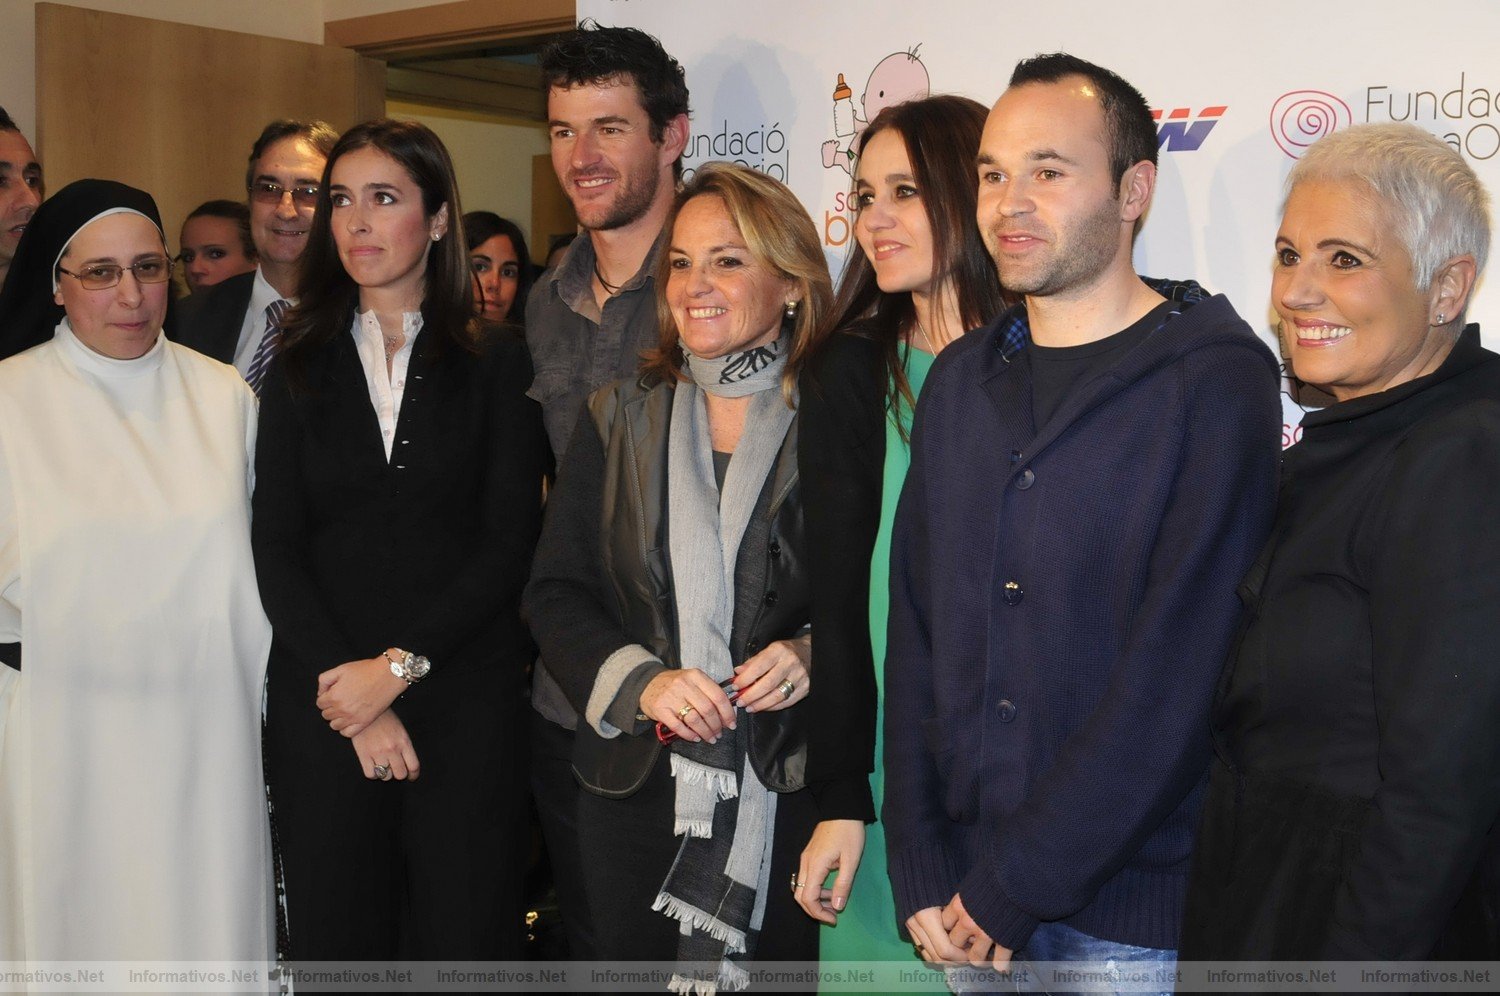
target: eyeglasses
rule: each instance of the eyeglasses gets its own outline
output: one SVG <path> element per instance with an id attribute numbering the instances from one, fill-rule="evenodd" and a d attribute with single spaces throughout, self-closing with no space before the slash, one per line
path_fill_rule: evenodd
<path id="1" fill-rule="evenodd" d="M 296 206 L 306 208 L 315 207 L 321 188 L 317 185 L 297 186 L 289 188 L 270 181 L 257 181 L 250 184 L 248 190 L 251 199 L 261 204 L 280 204 L 286 194 L 290 192 Z"/>
<path id="2" fill-rule="evenodd" d="M 159 256 L 143 259 L 128 267 L 110 263 L 92 264 L 83 268 L 79 273 L 58 266 L 59 272 L 77 278 L 85 290 L 101 290 L 113 288 L 118 285 L 125 271 L 130 271 L 140 284 L 159 284 L 170 280 L 173 268 L 171 259 Z"/>

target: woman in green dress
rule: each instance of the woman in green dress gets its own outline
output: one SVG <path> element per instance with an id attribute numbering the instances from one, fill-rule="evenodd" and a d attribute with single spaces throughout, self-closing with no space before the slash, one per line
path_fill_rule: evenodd
<path id="1" fill-rule="evenodd" d="M 804 851 L 795 887 L 802 908 L 829 928 L 822 931 L 821 958 L 828 961 L 893 961 L 915 957 L 902 938 L 886 873 L 883 834 L 874 819 L 884 791 L 880 755 L 881 681 L 886 640 L 891 524 L 910 459 L 909 432 L 916 398 L 938 352 L 965 331 L 979 327 L 1003 309 L 1002 291 L 977 227 L 974 164 L 987 111 L 979 102 L 956 96 L 936 96 L 886 108 L 861 136 L 855 180 L 856 244 L 843 274 L 830 329 L 803 376 L 799 454 L 813 591 L 814 667 L 819 674 L 848 673 L 854 680 L 811 683 L 808 767 L 840 780 L 812 786 L 822 811 L 847 817 L 823 822 Z M 868 774 L 871 791 L 838 799 Z M 818 688 L 856 689 L 837 701 Z M 942 991 L 941 975 L 933 973 L 933 989 Z"/>

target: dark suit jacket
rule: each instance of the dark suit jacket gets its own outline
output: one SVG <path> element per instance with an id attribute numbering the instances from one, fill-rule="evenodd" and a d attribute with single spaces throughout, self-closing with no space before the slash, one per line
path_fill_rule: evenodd
<path id="1" fill-rule="evenodd" d="M 295 389 L 289 388 L 286 364 L 275 363 L 266 379 L 261 402 L 253 508 L 253 541 L 262 600 L 275 631 L 269 667 L 271 698 L 311 709 L 317 673 L 342 663 L 375 656 L 391 645 L 430 657 L 433 673 L 402 696 L 402 712 L 442 700 L 446 677 L 483 668 L 506 671 L 499 684 L 522 695 L 531 642 L 519 614 L 519 600 L 540 526 L 541 486 L 546 450 L 539 406 L 524 395 L 533 376 L 524 343 L 502 333 L 488 339 L 478 356 L 444 344 L 430 331 L 416 341 L 389 463 L 354 342 L 346 332 L 306 354 Z"/>
<path id="2" fill-rule="evenodd" d="M 169 329 L 169 338 L 222 362 L 233 364 L 235 350 L 253 289 L 256 271 L 231 277 L 181 300 L 175 307 L 174 326 Z"/>
<path id="3" fill-rule="evenodd" d="M 869 781 L 875 759 L 877 689 L 870 637 L 870 562 L 880 523 L 886 436 L 886 373 L 881 343 L 859 325 L 831 336 L 800 376 L 798 460 L 807 527 L 807 567 L 813 586 L 812 622 L 816 643 L 816 675 L 807 698 L 819 722 L 808 724 L 808 767 L 810 776 L 853 791 L 835 802 L 820 794 L 820 813 L 873 822 L 876 816 Z"/>

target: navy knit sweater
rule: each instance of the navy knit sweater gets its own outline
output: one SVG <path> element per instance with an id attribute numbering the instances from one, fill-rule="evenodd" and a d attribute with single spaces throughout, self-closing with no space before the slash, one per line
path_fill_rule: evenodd
<path id="1" fill-rule="evenodd" d="M 1018 309 L 945 349 L 929 377 L 916 413 L 911 467 L 898 510 L 893 541 L 885 742 L 887 856 L 900 919 L 959 895 L 976 922 L 999 944 L 1018 950 L 1041 921 L 1060 921 L 1097 938 L 1159 948 L 1176 947 L 1188 864 L 1210 750 L 1208 716 L 1213 689 L 1238 619 L 1237 585 L 1267 535 L 1274 502 L 1280 427 L 1277 363 L 1223 296 L 1205 298 L 1195 284 L 1152 284 L 1177 305 L 1166 321 L 1104 372 L 1078 385 L 1048 423 L 1034 426 L 1024 310 Z"/>

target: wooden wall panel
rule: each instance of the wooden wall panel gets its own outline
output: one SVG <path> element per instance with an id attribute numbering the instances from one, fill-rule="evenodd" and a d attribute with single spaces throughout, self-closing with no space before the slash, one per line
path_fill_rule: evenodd
<path id="1" fill-rule="evenodd" d="M 442 54 L 571 30 L 576 22 L 575 0 L 456 0 L 452 2 L 326 22 L 324 40 L 326 44 L 343 46 L 368 54 L 387 57 L 412 57 Z"/>
<path id="2" fill-rule="evenodd" d="M 52 191 L 82 176 L 116 179 L 152 192 L 161 208 L 173 252 L 182 218 L 202 201 L 217 197 L 243 199 L 246 156 L 264 124 L 277 117 L 322 118 L 340 130 L 384 112 L 384 63 L 344 49 L 45 3 L 37 4 L 37 146 Z"/>
<path id="3" fill-rule="evenodd" d="M 531 251 L 534 261 L 540 264 L 545 263 L 551 237 L 576 232 L 578 228 L 577 218 L 571 203 L 558 181 L 549 154 L 534 156 L 532 167 L 532 184 Z"/>

